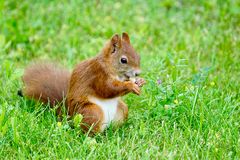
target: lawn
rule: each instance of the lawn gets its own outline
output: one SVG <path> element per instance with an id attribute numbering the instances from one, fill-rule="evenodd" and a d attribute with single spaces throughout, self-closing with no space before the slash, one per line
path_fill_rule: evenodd
<path id="1" fill-rule="evenodd" d="M 179 1 L 170 0 L 158 1 L 125 0 L 120 2 L 98 0 L 94 1 L 72 0 L 49 1 L 45 0 L 0 0 L 0 7 L 0 103 L 0 159 L 188 159 L 240 159 L 240 66 L 240 2 L 236 0 L 190 1 L 185 0 Z M 129 107 L 129 119 L 122 127 L 115 129 L 111 127 L 104 133 L 91 138 L 81 133 L 79 128 L 72 129 L 65 119 L 59 124 L 55 112 L 46 105 L 23 98 L 17 96 L 17 90 L 22 87 L 21 77 L 26 66 L 34 60 L 49 60 L 56 61 L 70 69 L 82 60 L 95 56 L 101 49 L 106 41 L 115 33 L 120 33 L 124 31 L 129 32 L 132 44 L 141 56 L 142 77 L 147 80 L 147 84 L 143 87 L 141 96 L 130 94 L 124 97 Z"/>

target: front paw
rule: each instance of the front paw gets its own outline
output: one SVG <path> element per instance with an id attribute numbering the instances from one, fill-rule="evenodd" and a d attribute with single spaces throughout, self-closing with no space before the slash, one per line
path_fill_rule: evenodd
<path id="1" fill-rule="evenodd" d="M 137 95 L 140 95 L 141 92 L 140 87 L 136 84 L 130 81 L 128 81 L 128 85 L 129 91 Z"/>
<path id="2" fill-rule="evenodd" d="M 134 94 L 139 95 L 140 95 L 141 91 L 139 86 L 137 84 L 133 84 L 132 91 Z"/>
<path id="3" fill-rule="evenodd" d="M 135 84 L 136 84 L 140 87 L 142 87 L 145 83 L 146 85 L 146 81 L 142 78 L 137 78 L 135 82 Z"/>

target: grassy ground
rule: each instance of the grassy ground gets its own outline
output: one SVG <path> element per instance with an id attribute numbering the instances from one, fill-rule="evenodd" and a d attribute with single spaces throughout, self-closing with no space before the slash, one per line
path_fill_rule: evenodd
<path id="1" fill-rule="evenodd" d="M 194 159 L 240 159 L 240 140 L 239 136 L 240 128 L 240 84 L 239 80 L 240 74 L 240 1 L 193 1 L 181 1 L 167 0 L 159 2 L 155 1 L 148 1 L 126 0 L 121 3 L 110 1 L 51 1 L 43 0 L 39 1 L 31 0 L 24 1 L 6 0 L 0 0 L 0 14 L 0 82 L 0 159 L 23 159 L 27 158 L 36 159 L 73 159 L 97 159 L 153 159 L 189 158 Z M 142 62 L 143 77 L 149 82 L 144 88 L 140 97 L 129 95 L 124 98 L 130 109 L 128 122 L 122 127 L 116 130 L 110 128 L 103 134 L 90 139 L 83 135 L 79 129 L 71 129 L 66 121 L 58 123 L 53 111 L 45 105 L 21 98 L 16 95 L 18 89 L 22 87 L 21 78 L 24 67 L 32 61 L 38 59 L 45 59 L 57 61 L 70 69 L 81 60 L 94 56 L 114 33 L 120 33 L 125 30 L 130 34 L 133 45 L 142 57 Z"/>

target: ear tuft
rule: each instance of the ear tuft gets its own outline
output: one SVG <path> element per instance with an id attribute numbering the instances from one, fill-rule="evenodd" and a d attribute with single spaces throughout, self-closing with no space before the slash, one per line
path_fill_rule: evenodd
<path id="1" fill-rule="evenodd" d="M 128 33 L 124 32 L 123 31 L 122 36 L 123 41 L 124 41 L 130 44 L 130 39 Z"/>
<path id="2" fill-rule="evenodd" d="M 111 44 L 113 45 L 117 45 L 120 41 L 120 36 L 118 34 L 114 34 L 111 39 Z"/>
<path id="3" fill-rule="evenodd" d="M 111 52 L 113 53 L 117 51 L 121 46 L 121 38 L 118 34 L 114 34 L 111 39 Z"/>

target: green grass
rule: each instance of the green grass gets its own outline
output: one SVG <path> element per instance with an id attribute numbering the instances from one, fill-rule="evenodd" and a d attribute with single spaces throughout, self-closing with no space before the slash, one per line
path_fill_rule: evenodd
<path id="1" fill-rule="evenodd" d="M 229 0 L 199 1 L 190 0 L 176 1 L 172 0 L 156 1 L 125 0 L 120 3 L 111 1 L 67 1 L 27 0 L 23 1 L 7 0 L 0 0 L 0 83 L 0 159 L 86 159 L 179 159 L 240 159 L 240 153 L 240 60 L 240 1 Z M 22 87 L 21 76 L 26 65 L 37 59 L 44 59 L 56 61 L 71 69 L 82 60 L 96 55 L 100 50 L 105 42 L 115 33 L 119 33 L 127 31 L 135 48 L 141 55 L 141 60 L 143 76 L 148 82 L 143 88 L 140 98 L 131 94 L 123 97 L 129 106 L 129 121 L 123 126 L 115 130 L 111 128 L 102 134 L 90 139 L 83 135 L 78 128 L 72 130 L 66 120 L 62 121 L 62 126 L 58 126 L 56 117 L 50 107 L 16 96 L 17 90 Z M 163 82 L 159 85 L 156 83 L 159 79 Z"/>

